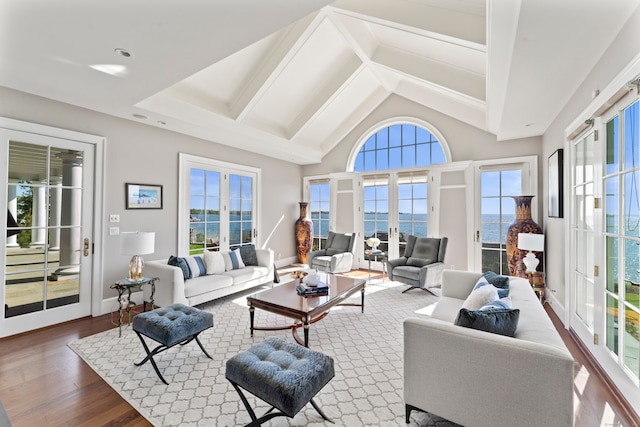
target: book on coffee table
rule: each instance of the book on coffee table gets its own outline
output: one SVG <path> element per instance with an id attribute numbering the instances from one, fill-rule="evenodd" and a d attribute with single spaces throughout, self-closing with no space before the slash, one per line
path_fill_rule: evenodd
<path id="1" fill-rule="evenodd" d="M 299 295 L 305 296 L 328 295 L 328 285 L 321 282 L 314 286 L 309 286 L 304 284 L 300 284 L 296 285 L 296 290 Z"/>

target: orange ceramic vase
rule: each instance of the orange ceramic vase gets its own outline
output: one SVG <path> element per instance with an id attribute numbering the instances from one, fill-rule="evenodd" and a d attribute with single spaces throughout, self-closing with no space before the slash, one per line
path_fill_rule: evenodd
<path id="1" fill-rule="evenodd" d="M 308 216 L 307 212 L 308 204 L 307 202 L 299 202 L 300 208 L 300 215 L 295 224 L 295 232 L 296 244 L 298 259 L 301 264 L 308 264 L 308 255 L 311 250 L 313 238 L 313 222 Z"/>
<path id="2" fill-rule="evenodd" d="M 532 220 L 531 211 L 531 202 L 534 196 L 511 196 L 515 200 L 516 208 L 516 217 L 513 223 L 509 227 L 507 231 L 506 242 L 506 250 L 510 276 L 519 276 L 526 277 L 525 268 L 522 260 L 526 255 L 527 251 L 522 251 L 517 248 L 519 233 L 525 233 L 542 234 L 542 230 L 540 226 Z M 542 262 L 537 267 L 537 271 L 542 271 Z M 540 252 L 534 252 L 539 259 L 541 259 Z"/>

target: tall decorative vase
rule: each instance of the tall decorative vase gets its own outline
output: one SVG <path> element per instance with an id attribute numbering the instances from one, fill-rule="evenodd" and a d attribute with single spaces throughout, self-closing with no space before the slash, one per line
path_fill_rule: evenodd
<path id="1" fill-rule="evenodd" d="M 301 264 L 308 264 L 308 255 L 311 250 L 313 238 L 313 222 L 308 216 L 307 212 L 308 202 L 299 202 L 300 208 L 300 216 L 295 223 L 295 232 L 296 244 L 298 259 Z"/>
<path id="2" fill-rule="evenodd" d="M 527 251 L 522 251 L 517 248 L 519 233 L 525 233 L 542 234 L 542 230 L 540 226 L 532 220 L 531 213 L 531 202 L 534 196 L 512 196 L 515 201 L 516 207 L 516 217 L 513 223 L 509 227 L 507 231 L 506 242 L 506 250 L 509 269 L 509 274 L 513 276 L 521 276 L 526 277 L 522 259 L 526 256 Z M 542 271 L 542 263 L 540 263 L 537 268 L 538 271 Z M 540 253 L 533 252 L 539 257 Z"/>

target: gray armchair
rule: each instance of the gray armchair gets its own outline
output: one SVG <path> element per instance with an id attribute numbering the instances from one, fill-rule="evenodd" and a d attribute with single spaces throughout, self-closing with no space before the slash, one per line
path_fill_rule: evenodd
<path id="1" fill-rule="evenodd" d="M 351 270 L 354 257 L 353 253 L 355 244 L 356 237 L 356 233 L 339 233 L 329 232 L 327 240 L 327 247 L 324 249 L 312 251 L 308 254 L 308 261 L 310 268 L 316 268 L 321 271 L 332 273 L 338 273 L 347 272 Z"/>
<path id="2" fill-rule="evenodd" d="M 404 256 L 400 258 L 392 259 L 387 261 L 387 268 L 389 279 L 411 285 L 403 293 L 415 288 L 419 288 L 425 291 L 432 293 L 429 289 L 441 285 L 442 275 L 444 268 L 444 261 L 448 239 L 447 237 L 439 238 L 417 237 L 410 235 L 407 238 Z"/>

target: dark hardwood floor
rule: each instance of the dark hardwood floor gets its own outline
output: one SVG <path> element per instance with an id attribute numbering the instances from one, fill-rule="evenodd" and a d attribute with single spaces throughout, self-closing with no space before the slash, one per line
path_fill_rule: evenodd
<path id="1" fill-rule="evenodd" d="M 0 397 L 14 427 L 59 426 L 147 426 L 151 425 L 114 391 L 67 346 L 69 342 L 112 328 L 111 315 L 93 318 L 89 317 L 16 336 L 0 339 Z M 551 310 L 547 310 L 576 361 L 576 427 L 616 426 L 640 427 L 640 420 L 616 397 L 593 364 L 585 355 Z M 358 271 L 353 274 L 367 278 L 367 271 Z"/>

